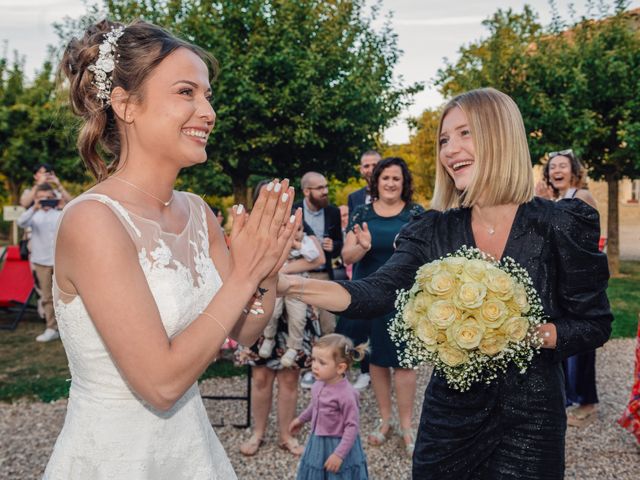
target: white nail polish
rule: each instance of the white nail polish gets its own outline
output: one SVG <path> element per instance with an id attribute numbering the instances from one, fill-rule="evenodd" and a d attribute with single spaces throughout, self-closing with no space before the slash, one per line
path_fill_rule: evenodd
<path id="1" fill-rule="evenodd" d="M 272 189 L 273 191 L 274 186 L 273 182 L 270 182 L 266 187 L 267 191 L 269 191 L 269 193 Z"/>
<path id="2" fill-rule="evenodd" d="M 291 215 L 289 221 L 290 223 L 294 223 L 295 221 L 295 215 Z"/>
<path id="3" fill-rule="evenodd" d="M 244 208 L 242 204 L 241 204 L 239 205 L 238 206 L 236 212 L 237 214 L 241 214 L 243 212 L 243 208 Z"/>
<path id="4" fill-rule="evenodd" d="M 289 197 L 288 193 L 284 193 L 282 196 L 282 202 L 287 202 Z"/>
<path id="5" fill-rule="evenodd" d="M 259 312 L 253 309 L 251 309 L 250 312 L 252 314 L 257 315 L 258 313 Z"/>
<path id="6" fill-rule="evenodd" d="M 278 182 L 275 186 L 274 190 L 277 194 L 281 189 L 282 185 L 279 183 Z"/>
<path id="7" fill-rule="evenodd" d="M 264 314 L 265 312 L 264 310 L 260 308 L 260 309 L 257 310 L 258 314 Z"/>

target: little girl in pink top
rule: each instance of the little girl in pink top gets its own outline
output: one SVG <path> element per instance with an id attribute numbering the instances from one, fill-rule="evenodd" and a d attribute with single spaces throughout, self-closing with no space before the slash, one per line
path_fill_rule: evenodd
<path id="1" fill-rule="evenodd" d="M 311 390 L 312 402 L 290 425 L 290 432 L 295 435 L 307 421 L 311 421 L 311 435 L 300 462 L 297 474 L 297 480 L 363 480 L 368 479 L 366 459 L 359 437 L 359 395 L 345 377 L 346 372 L 354 361 L 362 359 L 367 348 L 364 344 L 354 348 L 352 341 L 343 335 L 329 334 L 320 338 L 312 348 L 312 371 L 316 381 Z"/>

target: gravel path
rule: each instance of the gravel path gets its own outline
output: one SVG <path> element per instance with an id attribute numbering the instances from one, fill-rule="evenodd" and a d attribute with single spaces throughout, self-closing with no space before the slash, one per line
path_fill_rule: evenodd
<path id="1" fill-rule="evenodd" d="M 634 339 L 611 340 L 598 354 L 598 382 L 600 398 L 600 412 L 597 420 L 583 429 L 569 428 L 567 439 L 567 460 L 566 479 L 571 480 L 638 480 L 640 469 L 640 450 L 631 435 L 618 426 L 615 422 L 627 402 L 632 380 Z M 61 400 L 50 404 L 21 402 L 14 404 L 0 404 L 0 480 L 24 480 L 40 478 L 64 419 L 66 401 Z M 238 454 L 238 446 L 250 432 L 229 426 L 216 428 L 217 433 L 226 449 L 240 479 L 277 480 L 295 478 L 297 460 L 277 447 L 272 414 L 267 442 L 256 457 L 247 459 Z M 372 479 L 410 479 L 410 460 L 404 455 L 400 439 L 396 435 L 380 448 L 369 447 L 364 443 Z M 206 402 L 212 421 L 217 423 L 221 417 L 228 422 L 243 422 L 244 405 L 239 402 Z M 243 393 L 246 383 L 242 378 L 209 380 L 202 385 L 203 391 L 214 393 Z M 372 390 L 368 389 L 362 395 L 361 415 L 363 438 L 374 424 L 376 419 L 376 408 Z M 420 372 L 418 391 L 423 392 L 429 373 L 424 369 Z M 299 407 L 306 406 L 309 392 L 304 392 L 299 398 Z M 416 422 L 422 397 L 420 392 L 416 407 Z"/>

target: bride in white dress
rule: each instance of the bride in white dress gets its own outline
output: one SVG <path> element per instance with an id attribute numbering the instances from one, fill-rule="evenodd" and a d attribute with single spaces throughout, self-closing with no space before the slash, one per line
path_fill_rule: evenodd
<path id="1" fill-rule="evenodd" d="M 65 208 L 57 236 L 54 288 L 56 313 L 72 376 L 66 420 L 45 472 L 45 479 L 225 479 L 236 479 L 233 469 L 209 422 L 198 391 L 197 378 L 216 357 L 227 335 L 248 346 L 256 340 L 270 317 L 275 295 L 275 277 L 289 250 L 292 234 L 300 221 L 300 212 L 290 216 L 293 191 L 286 181 L 274 181 L 261 194 L 249 217 L 241 206 L 235 207 L 230 256 L 217 221 L 208 207 L 198 196 L 172 190 L 179 169 L 207 161 L 205 147 L 216 117 L 211 105 L 208 64 L 215 65 L 203 51 L 148 23 L 138 22 L 125 27 L 105 21 L 90 27 L 82 39 L 70 42 L 61 64 L 69 81 L 72 107 L 84 121 L 78 144 L 81 155 L 99 183 Z M 110 153 L 112 160 L 108 168 L 98 151 Z"/>

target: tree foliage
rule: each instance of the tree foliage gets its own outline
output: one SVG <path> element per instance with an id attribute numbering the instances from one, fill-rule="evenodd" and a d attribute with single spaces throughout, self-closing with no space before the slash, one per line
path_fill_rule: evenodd
<path id="1" fill-rule="evenodd" d="M 444 94 L 451 95 L 473 88 L 492 86 L 512 96 L 522 112 L 534 161 L 542 160 L 546 152 L 572 147 L 588 166 L 591 178 L 607 180 L 609 188 L 608 239 L 610 266 L 613 273 L 618 273 L 618 180 L 624 177 L 637 178 L 640 173 L 640 81 L 637 73 L 640 69 L 640 23 L 638 15 L 626 11 L 628 1 L 618 0 L 611 5 L 599 2 L 596 17 L 563 22 L 556 13 L 552 24 L 546 29 L 538 24 L 535 14 L 527 8 L 519 15 L 510 11 L 499 11 L 485 23 L 490 33 L 488 38 L 461 48 L 459 60 L 439 71 L 437 82 Z"/>
<path id="2" fill-rule="evenodd" d="M 220 73 L 213 85 L 217 121 L 208 154 L 216 167 L 198 171 L 197 178 L 189 177 L 189 181 L 220 178 L 221 172 L 231 181 L 237 200 L 246 199 L 249 175 L 298 177 L 307 170 L 316 170 L 344 180 L 353 174 L 354 160 L 407 104 L 420 85 L 402 86 L 393 79 L 392 72 L 400 54 L 395 35 L 388 24 L 378 32 L 370 24 L 377 14 L 375 7 L 367 17 L 364 0 L 218 0 L 212 1 L 168 0 L 142 0 L 135 2 L 123 0 L 107 0 L 107 10 L 115 18 L 126 22 L 139 17 L 161 25 L 202 47 L 214 55 L 220 63 Z"/>
<path id="3" fill-rule="evenodd" d="M 432 197 L 435 180 L 436 152 L 436 140 L 437 130 L 440 114 L 439 110 L 426 109 L 419 118 L 409 120 L 412 128 L 412 133 L 408 144 L 387 146 L 383 150 L 383 156 L 399 156 L 406 161 L 413 176 L 414 184 L 414 200 L 426 206 Z"/>
<path id="4" fill-rule="evenodd" d="M 57 98 L 55 80 L 51 61 L 47 60 L 31 82 L 27 81 L 24 74 L 23 62 L 16 52 L 13 62 L 4 57 L 0 57 L 0 173 L 4 174 L 7 190 L 10 195 L 12 203 L 16 204 L 22 187 L 32 182 L 34 165 L 45 162 L 53 164 L 60 178 L 70 181 L 81 181 L 85 179 L 75 147 L 72 127 L 76 124 L 67 110 L 63 108 Z"/>

